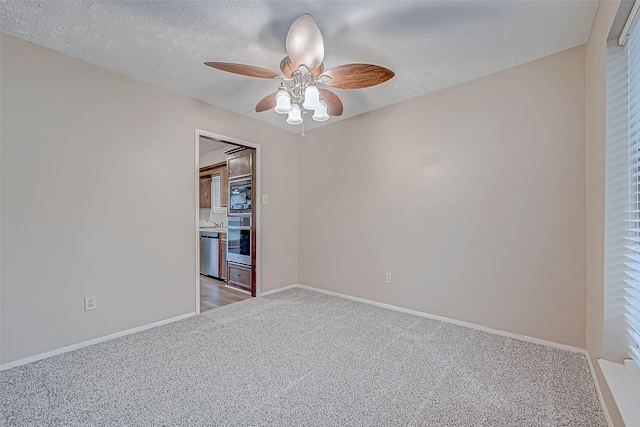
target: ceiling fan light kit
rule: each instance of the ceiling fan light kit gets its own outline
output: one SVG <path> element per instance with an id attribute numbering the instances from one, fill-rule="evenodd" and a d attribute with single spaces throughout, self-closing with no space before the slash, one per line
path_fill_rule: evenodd
<path id="1" fill-rule="evenodd" d="M 291 80 L 293 86 L 289 87 L 282 83 L 276 96 L 277 103 L 275 111 L 281 114 L 289 114 L 288 123 L 293 124 L 300 124 L 301 122 L 291 117 L 293 106 L 299 106 L 304 115 L 308 111 L 314 111 L 313 119 L 317 121 L 324 121 L 328 119 L 326 107 L 326 102 L 320 97 L 320 93 L 313 78 L 313 76 L 304 65 L 301 65 L 299 70 L 294 72 Z"/>
<path id="2" fill-rule="evenodd" d="M 314 112 L 312 118 L 316 121 L 327 121 L 329 117 L 342 115 L 343 107 L 341 100 L 336 94 L 326 89 L 317 87 L 321 85 L 346 89 L 356 89 L 370 87 L 387 81 L 395 75 L 393 71 L 380 66 L 368 64 L 347 64 L 338 66 L 325 71 L 323 63 L 324 55 L 324 45 L 321 33 L 314 19 L 307 13 L 295 19 L 288 32 L 286 39 L 286 50 L 288 55 L 279 63 L 282 74 L 268 69 L 247 65 L 222 62 L 206 62 L 205 65 L 224 71 L 247 76 L 283 80 L 278 90 L 264 97 L 255 107 L 256 113 L 272 109 L 278 114 L 287 114 L 287 124 L 298 125 L 303 123 L 303 115 L 310 111 Z"/>

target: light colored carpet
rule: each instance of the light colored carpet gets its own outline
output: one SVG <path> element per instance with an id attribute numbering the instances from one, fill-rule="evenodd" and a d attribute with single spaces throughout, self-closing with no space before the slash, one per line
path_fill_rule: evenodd
<path id="1" fill-rule="evenodd" d="M 543 426 L 606 426 L 585 356 L 300 289 L 292 289 L 266 297 L 255 298 L 213 310 L 199 316 L 85 348 L 0 373 L 0 424 L 15 426 L 193 426 L 204 425 L 235 426 Z"/>

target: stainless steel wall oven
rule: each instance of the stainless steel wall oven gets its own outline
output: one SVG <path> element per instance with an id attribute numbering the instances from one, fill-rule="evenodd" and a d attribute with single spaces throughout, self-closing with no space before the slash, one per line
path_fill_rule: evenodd
<path id="1" fill-rule="evenodd" d="M 247 265 L 252 265 L 252 240 L 251 217 L 228 217 L 227 236 L 227 261 L 229 262 Z"/>
<path id="2" fill-rule="evenodd" d="M 229 190 L 228 213 L 229 216 L 250 216 L 252 212 L 252 180 L 250 176 L 245 178 L 235 179 L 229 179 Z"/>

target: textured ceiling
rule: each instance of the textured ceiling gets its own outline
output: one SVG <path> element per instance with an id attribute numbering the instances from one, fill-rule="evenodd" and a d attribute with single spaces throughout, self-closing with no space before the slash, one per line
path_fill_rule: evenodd
<path id="1" fill-rule="evenodd" d="M 203 66 L 205 61 L 225 61 L 254 65 L 277 70 L 285 52 L 285 37 L 292 22 L 303 13 L 310 13 L 318 23 L 325 42 L 325 69 L 338 65 L 357 62 L 377 64 L 395 70 L 396 76 L 388 82 L 371 88 L 355 90 L 334 89 L 344 103 L 344 115 L 319 124 L 306 115 L 305 128 L 310 129 L 393 104 L 586 43 L 598 1 L 531 1 L 521 0 L 499 1 L 214 1 L 28 1 L 0 0 L 1 31 L 106 68 L 294 132 L 299 132 L 301 127 L 288 125 L 283 116 L 271 111 L 256 113 L 253 106 L 265 95 L 277 89 L 279 81 L 234 75 Z"/>

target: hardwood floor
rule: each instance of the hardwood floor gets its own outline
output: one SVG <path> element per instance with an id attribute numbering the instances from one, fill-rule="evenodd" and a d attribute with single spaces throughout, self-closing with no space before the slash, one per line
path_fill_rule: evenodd
<path id="1" fill-rule="evenodd" d="M 200 311 L 203 312 L 210 309 L 241 301 L 250 298 L 250 295 L 226 287 L 223 281 L 214 279 L 200 275 Z"/>

